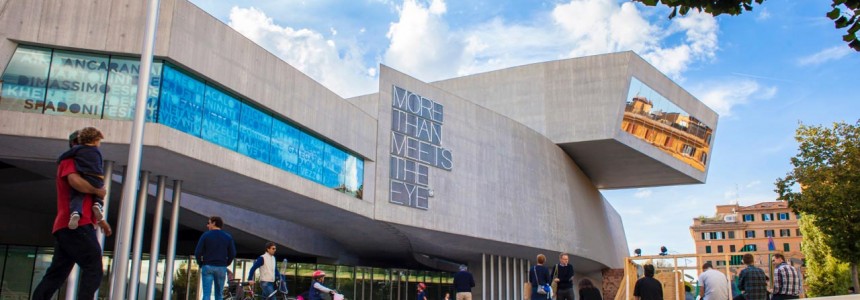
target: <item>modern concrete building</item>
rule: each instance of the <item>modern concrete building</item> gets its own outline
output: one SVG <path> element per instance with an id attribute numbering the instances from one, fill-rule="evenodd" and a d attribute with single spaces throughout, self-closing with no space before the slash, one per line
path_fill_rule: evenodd
<path id="1" fill-rule="evenodd" d="M 578 277 L 601 281 L 603 269 L 620 268 L 628 251 L 621 218 L 598 190 L 698 183 L 705 182 L 711 141 L 717 125 L 717 114 L 631 51 L 534 64 L 430 83 L 424 82 L 382 65 L 378 93 L 345 100 L 185 0 L 161 0 L 145 132 L 142 170 L 182 181 L 182 194 L 178 254 L 189 255 L 209 215 L 222 215 L 246 258 L 261 254 L 263 242 L 270 239 L 280 245 L 279 253 L 299 262 L 292 267 L 297 282 L 307 277 L 306 270 L 331 266 L 351 299 L 397 299 L 411 295 L 410 283 L 423 280 L 444 286 L 458 264 L 467 264 L 478 280 L 477 299 L 517 299 L 530 261 L 541 252 L 555 264 L 558 253 L 569 252 Z M 27 296 L 25 285 L 37 281 L 51 246 L 50 226 L 55 210 L 54 178 L 56 156 L 64 150 L 69 132 L 87 126 L 99 127 L 107 136 L 101 147 L 106 160 L 117 162 L 111 198 L 118 199 L 130 137 L 144 10 L 142 1 L 0 0 L 0 68 L 3 72 L 0 105 L 0 195 L 8 195 L 0 208 L 0 253 L 6 265 L 32 261 L 34 271 L 22 276 L 3 271 L 4 292 Z M 151 223 L 155 204 L 149 199 L 147 223 Z M 637 99 L 650 107 L 632 112 Z M 114 200 L 109 220 L 114 220 L 119 202 Z"/>

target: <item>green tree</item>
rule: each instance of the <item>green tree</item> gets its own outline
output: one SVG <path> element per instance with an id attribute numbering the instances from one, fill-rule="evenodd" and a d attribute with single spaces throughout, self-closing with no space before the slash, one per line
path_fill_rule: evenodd
<path id="1" fill-rule="evenodd" d="M 714 16 L 718 16 L 722 14 L 737 15 L 753 9 L 753 4 L 762 4 L 765 0 L 651 0 L 632 0 L 650 6 L 656 6 L 658 2 L 674 9 L 669 15 L 670 19 L 675 17 L 679 13 L 684 16 L 692 9 L 696 9 L 710 14 Z M 860 13 L 860 0 L 832 0 L 831 8 L 825 15 L 832 20 L 833 20 L 837 29 L 847 28 L 846 33 L 843 37 L 843 41 L 856 51 L 860 51 L 860 40 L 858 40 L 856 34 L 860 27 L 860 19 L 857 18 Z"/>
<path id="2" fill-rule="evenodd" d="M 790 160 L 794 168 L 783 178 L 777 178 L 775 191 L 786 200 L 795 212 L 816 216 L 811 223 L 820 230 L 824 242 L 830 249 L 833 257 L 850 264 L 854 289 L 860 290 L 858 279 L 858 263 L 860 263 L 860 119 L 854 124 L 842 123 L 834 123 L 832 127 L 800 125 L 796 132 L 796 139 L 799 143 L 799 153 Z"/>
<path id="3" fill-rule="evenodd" d="M 848 288 L 851 284 L 851 277 L 848 263 L 837 260 L 830 253 L 830 249 L 825 242 L 825 238 L 818 228 L 813 225 L 815 219 L 815 215 L 804 215 L 799 222 L 800 229 L 803 235 L 802 251 L 806 260 L 806 273 L 805 280 L 809 287 L 806 296 L 815 297 L 841 295 L 845 294 Z"/>

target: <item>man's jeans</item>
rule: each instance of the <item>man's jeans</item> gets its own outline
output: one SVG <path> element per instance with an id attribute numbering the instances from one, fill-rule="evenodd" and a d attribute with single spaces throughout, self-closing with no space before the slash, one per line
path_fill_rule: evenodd
<path id="1" fill-rule="evenodd" d="M 209 300 L 211 295 L 216 300 L 223 300 L 223 291 L 226 275 L 227 268 L 220 266 L 203 265 L 201 269 L 201 274 L 203 294 L 202 297 L 203 300 Z M 214 282 L 214 294 L 212 293 L 213 287 Z"/>
<path id="2" fill-rule="evenodd" d="M 275 294 L 274 296 L 275 288 L 274 283 L 272 282 L 261 282 L 262 293 L 262 297 L 266 299 L 275 299 Z"/>

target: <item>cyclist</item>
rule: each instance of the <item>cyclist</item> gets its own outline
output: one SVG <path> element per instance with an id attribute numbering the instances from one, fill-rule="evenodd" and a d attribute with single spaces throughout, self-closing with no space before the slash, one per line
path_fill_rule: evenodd
<path id="1" fill-rule="evenodd" d="M 275 282 L 277 278 L 282 278 L 280 273 L 276 265 L 277 263 L 274 256 L 276 249 L 275 243 L 270 241 L 266 243 L 266 251 L 259 257 L 255 261 L 249 271 L 248 278 L 249 283 L 253 286 L 254 273 L 259 267 L 260 271 L 260 282 L 264 299 L 275 299 Z"/>
<path id="2" fill-rule="evenodd" d="M 315 270 L 312 274 L 313 281 L 309 291 L 309 300 L 323 300 L 322 294 L 328 293 L 333 297 L 337 292 L 324 286 L 323 284 L 326 274 L 321 270 Z"/>

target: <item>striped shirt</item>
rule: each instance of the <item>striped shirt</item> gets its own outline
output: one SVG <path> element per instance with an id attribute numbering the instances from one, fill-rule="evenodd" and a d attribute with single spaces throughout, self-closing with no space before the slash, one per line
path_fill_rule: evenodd
<path id="1" fill-rule="evenodd" d="M 782 295 L 799 296 L 801 293 L 802 284 L 800 275 L 796 268 L 793 267 L 785 262 L 782 262 L 775 270 L 775 279 L 773 289 L 773 294 L 778 295 Z"/>

